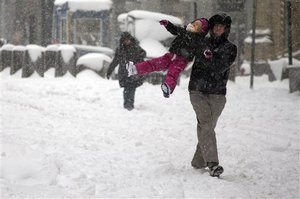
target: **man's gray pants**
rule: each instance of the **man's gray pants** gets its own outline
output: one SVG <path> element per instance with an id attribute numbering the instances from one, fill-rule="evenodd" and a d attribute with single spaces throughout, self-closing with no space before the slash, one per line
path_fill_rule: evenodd
<path id="1" fill-rule="evenodd" d="M 226 103 L 226 99 L 225 95 L 208 94 L 204 94 L 200 92 L 194 91 L 190 91 L 190 100 L 197 117 L 197 134 L 198 142 L 196 150 L 193 158 L 191 163 L 193 167 L 199 168 L 203 168 L 210 165 L 207 163 L 219 163 L 217 148 L 216 135 L 214 130 L 216 126 L 218 119 L 222 112 Z"/>

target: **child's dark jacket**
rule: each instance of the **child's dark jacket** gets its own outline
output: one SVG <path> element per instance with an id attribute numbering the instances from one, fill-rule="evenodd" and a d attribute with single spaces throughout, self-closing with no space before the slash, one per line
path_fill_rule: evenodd
<path id="1" fill-rule="evenodd" d="M 201 43 L 201 40 L 203 40 L 206 34 L 204 33 L 198 33 L 190 32 L 186 30 L 186 27 L 182 27 L 176 26 L 170 22 L 169 21 L 166 27 L 166 28 L 171 34 L 176 35 L 175 39 L 172 42 L 169 51 L 175 54 L 180 55 L 186 57 L 191 62 L 195 54 L 195 50 L 197 49 L 197 44 Z"/>

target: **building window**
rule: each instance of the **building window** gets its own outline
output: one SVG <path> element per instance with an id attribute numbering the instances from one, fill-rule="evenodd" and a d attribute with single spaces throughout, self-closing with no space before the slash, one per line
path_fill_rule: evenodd
<path id="1" fill-rule="evenodd" d="M 74 30 L 75 42 L 77 44 L 87 45 L 100 46 L 101 44 L 101 21 L 100 19 L 90 18 L 79 18 L 75 19 L 75 32 Z"/>
<path id="2" fill-rule="evenodd" d="M 61 18 L 60 25 L 60 43 L 67 43 L 67 25 L 66 20 L 64 17 L 62 20 Z"/>

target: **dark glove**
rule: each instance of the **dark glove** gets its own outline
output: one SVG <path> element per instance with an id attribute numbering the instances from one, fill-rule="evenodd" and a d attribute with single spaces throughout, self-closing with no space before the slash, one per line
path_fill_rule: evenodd
<path id="1" fill-rule="evenodd" d="M 110 79 L 110 75 L 112 74 L 107 73 L 106 76 L 107 79 Z"/>
<path id="2" fill-rule="evenodd" d="M 165 20 L 161 20 L 159 21 L 160 25 L 167 26 L 167 25 L 169 21 L 164 19 Z"/>
<path id="3" fill-rule="evenodd" d="M 211 59 L 213 55 L 210 49 L 206 49 L 203 54 L 204 55 L 206 59 Z"/>

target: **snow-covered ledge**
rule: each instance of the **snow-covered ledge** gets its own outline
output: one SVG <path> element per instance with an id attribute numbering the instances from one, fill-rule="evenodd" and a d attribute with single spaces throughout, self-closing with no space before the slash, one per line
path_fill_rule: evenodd
<path id="1" fill-rule="evenodd" d="M 109 10 L 112 8 L 112 4 L 113 4 L 111 0 L 56 0 L 55 3 L 56 6 L 61 6 L 67 3 L 70 11 L 76 12 L 77 10 L 90 11 L 96 11 Z"/>

